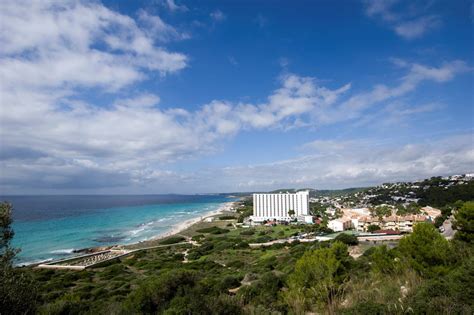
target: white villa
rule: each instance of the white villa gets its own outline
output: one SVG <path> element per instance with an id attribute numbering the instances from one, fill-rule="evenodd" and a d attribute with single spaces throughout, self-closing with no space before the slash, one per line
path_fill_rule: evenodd
<path id="1" fill-rule="evenodd" d="M 302 220 L 307 221 L 310 215 L 309 210 L 309 191 L 301 191 L 294 193 L 259 193 L 253 194 L 253 215 L 249 218 L 254 222 L 262 222 L 266 220 L 289 221 L 293 218 L 289 214 L 290 209 L 294 211 L 293 217 L 302 218 Z"/>

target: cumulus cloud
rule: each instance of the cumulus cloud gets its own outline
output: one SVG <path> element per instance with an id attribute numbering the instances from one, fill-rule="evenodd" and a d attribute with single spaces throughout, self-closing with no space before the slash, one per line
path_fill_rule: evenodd
<path id="1" fill-rule="evenodd" d="M 160 96 L 147 91 L 136 92 L 133 85 L 157 73 L 164 76 L 180 71 L 188 65 L 188 58 L 184 54 L 167 50 L 163 45 L 171 40 L 183 40 L 183 34 L 157 17 L 139 10 L 137 19 L 118 13 L 96 2 L 80 1 L 42 1 L 28 3 L 28 10 L 24 10 L 25 1 L 1 1 L 0 6 L 0 75 L 1 113 L 0 186 L 2 190 L 52 188 L 106 188 L 167 182 L 180 186 L 206 176 L 202 173 L 188 174 L 166 170 L 173 162 L 214 153 L 221 143 L 243 130 L 277 129 L 284 130 L 306 126 L 318 126 L 356 119 L 372 106 L 410 93 L 426 80 L 441 83 L 451 80 L 458 74 L 471 69 L 462 61 L 447 62 L 438 67 L 400 62 L 407 72 L 394 86 L 378 85 L 367 92 L 351 93 L 351 83 L 330 87 L 322 86 L 315 78 L 289 74 L 282 75 L 276 88 L 261 102 L 238 102 L 227 100 L 212 100 L 194 110 L 172 107 L 160 108 Z M 407 116 L 412 108 L 404 108 L 398 114 Z M 90 95 L 96 95 L 99 100 L 91 99 Z"/>
<path id="2" fill-rule="evenodd" d="M 163 1 L 164 6 L 168 8 L 171 12 L 179 12 L 177 11 L 185 12 L 189 10 L 184 4 L 178 4 L 173 0 L 167 0 Z"/>
<path id="3" fill-rule="evenodd" d="M 103 187 L 105 177 L 116 181 L 110 186 L 143 185 L 160 182 L 165 178 L 170 182 L 171 173 L 164 171 L 169 163 L 214 153 L 221 141 L 236 134 L 243 129 L 285 129 L 318 124 L 329 124 L 353 119 L 375 104 L 410 92 L 423 80 L 443 82 L 454 77 L 455 73 L 466 70 L 463 64 L 455 62 L 446 64 L 438 68 L 416 65 L 409 66 L 409 71 L 398 86 L 392 87 L 378 86 L 372 91 L 347 96 L 351 87 L 350 83 L 334 89 L 321 86 L 313 78 L 287 74 L 280 78 L 281 86 L 269 94 L 265 102 L 255 104 L 215 100 L 193 111 L 177 108 L 160 109 L 158 95 L 145 93 L 118 99 L 109 106 L 99 106 L 75 99 L 69 90 L 52 93 L 27 92 L 23 89 L 21 96 L 16 89 L 3 94 L 9 110 L 2 112 L 2 157 L 0 168 L 9 171 L 1 178 L 4 186 L 19 183 L 44 187 L 71 187 L 73 182 L 82 183 L 89 173 L 90 187 Z M 306 148 L 317 147 L 336 152 L 352 146 L 351 142 L 332 143 L 327 141 L 308 144 Z M 428 106 L 418 108 L 408 107 L 388 107 L 394 114 L 402 116 L 434 109 Z M 310 156 L 294 162 L 299 166 L 322 164 Z M 303 171 L 299 173 L 287 168 L 287 172 L 302 176 L 299 180 L 310 183 L 309 172 Z M 192 182 L 193 176 L 175 173 L 173 179 Z M 268 185 L 281 183 L 276 179 L 268 180 Z M 337 167 L 326 176 L 337 176 Z M 353 174 L 366 174 L 351 168 Z M 200 172 L 196 177 L 206 180 Z M 261 187 L 261 182 L 257 181 L 254 187 Z M 335 159 L 331 158 L 327 163 L 334 163 Z M 243 184 L 234 182 L 241 189 Z M 276 165 L 288 165 L 286 161 Z M 285 168 L 281 168 L 282 178 Z M 176 189 L 186 187 L 178 185 Z"/>
<path id="4" fill-rule="evenodd" d="M 474 163 L 473 135 L 461 135 L 442 139 L 426 143 L 411 143 L 400 145 L 378 144 L 371 139 L 333 140 L 317 140 L 305 145 L 308 154 L 293 159 L 264 164 L 233 167 L 226 168 L 214 173 L 220 179 L 220 174 L 230 182 L 229 188 L 233 186 L 245 191 L 271 190 L 279 188 L 292 187 L 303 188 L 307 187 L 320 188 L 347 188 L 348 183 L 354 186 L 364 186 L 378 184 L 389 181 L 422 179 L 432 176 L 472 172 Z"/>
<path id="5" fill-rule="evenodd" d="M 183 69 L 187 64 L 187 57 L 180 53 L 170 52 L 156 45 L 154 36 L 165 38 L 176 31 L 156 17 L 146 15 L 142 16 L 153 23 L 156 30 L 152 37 L 131 18 L 113 11 L 95 2 L 63 1 L 1 1 L 0 8 L 1 31 L 0 36 L 1 72 L 2 82 L 8 82 L 8 87 L 27 84 L 28 88 L 35 87 L 57 87 L 69 84 L 80 85 L 88 87 L 99 85 L 112 89 L 118 89 L 144 78 L 143 70 L 159 71 L 163 75 Z M 105 45 L 105 49 L 98 49 L 101 45 Z"/>
<path id="6" fill-rule="evenodd" d="M 390 0 L 386 1 L 370 0 L 365 0 L 365 10 L 367 15 L 371 17 L 378 18 L 389 25 L 397 35 L 408 40 L 412 40 L 421 37 L 428 32 L 440 28 L 442 21 L 440 17 L 436 15 L 430 15 L 426 13 L 430 6 L 430 2 L 422 4 L 422 3 L 410 1 Z"/>

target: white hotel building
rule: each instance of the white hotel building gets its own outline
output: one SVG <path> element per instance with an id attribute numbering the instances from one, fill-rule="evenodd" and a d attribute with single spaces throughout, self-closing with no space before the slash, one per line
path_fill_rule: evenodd
<path id="1" fill-rule="evenodd" d="M 253 216 L 251 216 L 252 221 L 257 222 L 261 222 L 265 220 L 271 220 L 275 219 L 281 221 L 289 221 L 292 219 L 288 213 L 291 209 L 295 212 L 294 217 L 304 217 L 304 221 L 309 215 L 309 191 L 301 191 L 294 193 L 259 193 L 253 194 Z"/>

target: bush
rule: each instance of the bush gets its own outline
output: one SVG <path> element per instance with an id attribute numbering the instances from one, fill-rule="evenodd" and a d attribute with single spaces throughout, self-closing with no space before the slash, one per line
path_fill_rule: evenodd
<path id="1" fill-rule="evenodd" d="M 220 215 L 219 220 L 232 220 L 236 219 L 234 216 L 230 215 L 224 215 L 226 216 L 221 216 Z"/>
<path id="2" fill-rule="evenodd" d="M 452 250 L 449 242 L 444 237 L 440 235 L 436 228 L 431 223 L 417 223 L 413 229 L 413 233 L 402 238 L 399 243 L 398 249 L 408 261 L 414 269 L 422 275 L 433 275 L 433 273 L 445 272 L 450 268 L 446 268 L 452 259 Z"/>
<path id="3" fill-rule="evenodd" d="M 253 235 L 255 234 L 255 230 L 253 229 L 247 229 L 242 231 L 241 230 L 240 235 L 248 236 Z"/>
<path id="4" fill-rule="evenodd" d="M 241 277 L 229 275 L 228 275 L 221 279 L 221 280 L 218 286 L 218 289 L 221 291 L 225 291 L 229 289 L 238 287 L 241 285 L 240 280 L 241 282 Z"/>
<path id="5" fill-rule="evenodd" d="M 214 227 L 205 228 L 196 230 L 196 232 L 200 233 L 204 233 L 215 234 L 215 235 L 220 234 L 224 234 L 229 232 L 229 230 L 227 229 L 223 229 L 216 226 L 212 226 Z"/>
<path id="6" fill-rule="evenodd" d="M 474 243 L 474 202 L 467 202 L 456 212 L 455 217 L 454 228 L 458 229 L 456 235 L 455 233 L 455 238 L 468 243 Z"/>
<path id="7" fill-rule="evenodd" d="M 358 240 L 356 236 L 351 234 L 344 233 L 340 233 L 335 239 L 337 241 L 339 241 L 347 245 L 352 246 L 353 246 L 358 244 Z"/>
<path id="8" fill-rule="evenodd" d="M 267 235 L 262 236 L 258 237 L 255 241 L 257 243 L 265 243 L 273 240 L 273 238 Z"/>
<path id="9" fill-rule="evenodd" d="M 367 231 L 371 233 L 372 233 L 376 231 L 380 230 L 380 226 L 378 225 L 372 224 L 368 226 Z"/>
<path id="10" fill-rule="evenodd" d="M 159 242 L 159 244 L 165 245 L 178 243 L 187 240 L 184 237 L 180 236 L 171 236 L 171 237 L 164 239 Z"/>
<path id="11" fill-rule="evenodd" d="M 200 241 L 206 237 L 202 234 L 199 234 L 194 236 L 191 238 L 193 241 Z"/>
<path id="12" fill-rule="evenodd" d="M 196 273 L 192 271 L 187 271 L 178 269 L 166 273 L 157 278 L 150 278 L 144 282 L 135 290 L 130 293 L 124 304 L 126 313 L 145 313 L 150 314 L 161 313 L 170 306 L 174 308 L 178 305 L 171 305 L 174 299 L 178 303 L 178 299 L 189 295 L 190 290 L 195 286 L 198 280 L 198 277 Z"/>

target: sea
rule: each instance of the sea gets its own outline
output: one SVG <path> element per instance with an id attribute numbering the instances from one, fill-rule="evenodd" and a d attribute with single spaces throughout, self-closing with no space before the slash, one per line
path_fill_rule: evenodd
<path id="1" fill-rule="evenodd" d="M 236 201 L 235 197 L 223 195 L 90 195 L 56 196 L 1 196 L 0 200 L 10 202 L 13 206 L 13 228 L 15 234 L 11 245 L 21 250 L 16 259 L 16 265 L 24 265 L 64 258 L 75 255 L 76 251 L 86 248 L 118 244 L 128 244 L 143 241 L 169 232 L 178 225 L 188 220 L 201 217 L 212 211 L 216 210 L 227 202 Z"/>

